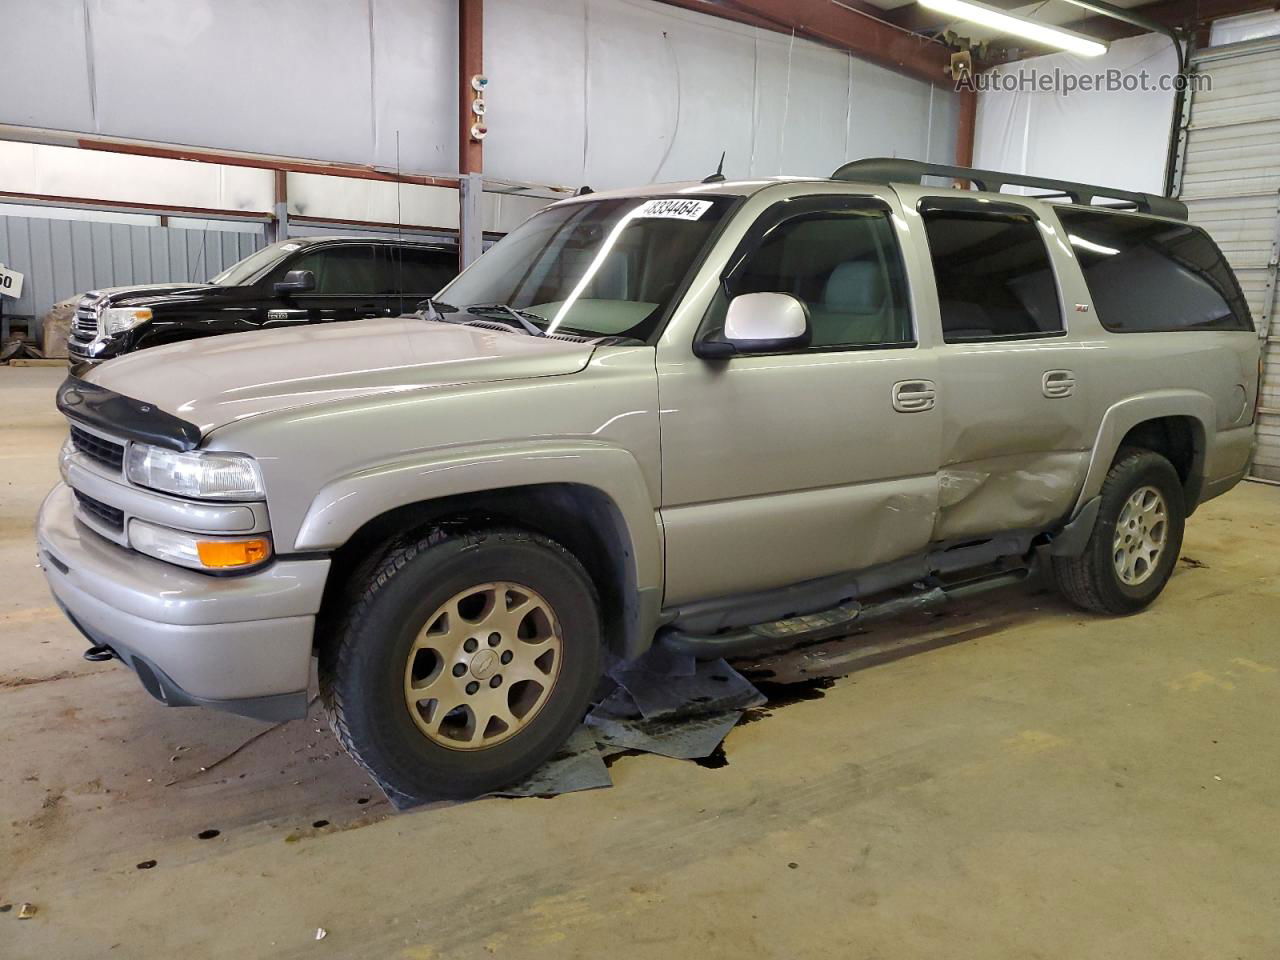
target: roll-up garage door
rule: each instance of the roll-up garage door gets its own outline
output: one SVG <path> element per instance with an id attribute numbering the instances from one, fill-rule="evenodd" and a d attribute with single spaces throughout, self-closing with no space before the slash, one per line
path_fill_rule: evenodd
<path id="1" fill-rule="evenodd" d="M 1205 228 L 1216 240 L 1236 272 L 1259 330 L 1266 333 L 1263 383 L 1257 427 L 1259 444 L 1253 471 L 1256 477 L 1280 482 L 1280 324 L 1277 320 L 1276 274 L 1280 223 L 1280 37 L 1208 48 L 1192 57 L 1192 71 L 1211 78 L 1211 88 L 1189 91 L 1179 154 L 1179 195 L 1188 207 L 1191 221 Z"/>

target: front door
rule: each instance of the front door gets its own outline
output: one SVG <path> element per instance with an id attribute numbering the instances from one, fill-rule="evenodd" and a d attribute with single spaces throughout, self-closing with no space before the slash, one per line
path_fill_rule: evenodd
<path id="1" fill-rule="evenodd" d="M 885 563 L 923 550 L 930 539 L 936 506 L 941 416 L 934 398 L 934 351 L 918 344 L 906 273 L 888 201 L 871 197 L 829 196 L 787 200 L 765 211 L 735 253 L 698 336 L 719 327 L 732 295 L 754 292 L 784 292 L 800 299 L 809 311 L 813 340 L 808 348 L 721 360 L 697 360 L 688 344 L 661 346 L 658 356 L 662 454 L 662 521 L 665 533 L 667 606 L 760 590 Z"/>
<path id="2" fill-rule="evenodd" d="M 389 271 L 382 268 L 378 258 L 387 256 L 376 245 L 361 243 L 340 243 L 316 247 L 305 252 L 287 265 L 288 270 L 310 270 L 317 280 L 315 290 L 289 296 L 268 312 L 267 323 L 268 327 L 294 323 L 314 323 L 360 319 L 389 315 L 393 293 L 385 287 Z"/>

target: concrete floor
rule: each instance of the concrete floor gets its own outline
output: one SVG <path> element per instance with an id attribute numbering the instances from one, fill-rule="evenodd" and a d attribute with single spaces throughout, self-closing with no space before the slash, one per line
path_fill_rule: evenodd
<path id="1" fill-rule="evenodd" d="M 1127 620 L 1085 617 L 1036 586 L 995 594 L 760 664 L 784 678 L 841 677 L 824 690 L 811 681 L 731 733 L 722 769 L 648 756 L 624 757 L 612 766 L 615 788 L 545 800 L 486 800 L 395 815 L 315 719 L 276 728 L 211 712 L 166 709 L 151 701 L 124 668 L 81 661 L 83 642 L 53 608 L 33 559 L 30 526 L 39 499 L 56 478 L 55 455 L 65 431 L 49 400 L 61 370 L 0 369 L 0 904 L 35 903 L 31 920 L 0 912 L 0 958 L 158 957 L 563 958 L 567 957 L 1006 958 L 1050 957 L 1273 958 L 1280 955 L 1280 775 L 1276 759 L 1280 602 L 1280 489 L 1246 483 L 1193 518 L 1175 579 L 1153 609 Z"/>

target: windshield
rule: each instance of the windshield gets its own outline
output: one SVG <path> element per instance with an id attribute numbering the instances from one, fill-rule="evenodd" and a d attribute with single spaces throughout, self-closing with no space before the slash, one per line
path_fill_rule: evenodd
<path id="1" fill-rule="evenodd" d="M 549 333 L 562 332 L 590 336 L 616 336 L 649 341 L 732 201 L 728 198 L 679 197 L 652 199 L 632 197 L 573 203 L 539 212 L 498 243 L 439 294 L 434 303 L 443 311 L 477 305 L 501 305 L 519 310 Z"/>
<path id="2" fill-rule="evenodd" d="M 290 254 L 300 249 L 303 245 L 295 241 L 278 241 L 251 254 L 210 279 L 209 284 L 224 286 L 241 286 L 251 283 Z"/>

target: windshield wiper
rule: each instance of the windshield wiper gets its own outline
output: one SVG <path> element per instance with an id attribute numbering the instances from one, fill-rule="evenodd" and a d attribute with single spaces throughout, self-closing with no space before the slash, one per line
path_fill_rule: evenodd
<path id="1" fill-rule="evenodd" d="M 457 308 L 450 304 L 436 301 L 429 297 L 417 303 L 418 312 L 424 314 L 424 318 L 431 321 L 446 322 L 458 322 L 445 319 L 443 313 L 457 313 Z"/>
<path id="2" fill-rule="evenodd" d="M 495 314 L 509 316 L 526 332 L 532 336 L 545 337 L 547 333 L 535 324 L 532 320 L 543 320 L 538 315 L 528 312 L 518 310 L 506 304 L 473 304 L 462 308 L 465 312 L 480 316 Z"/>

